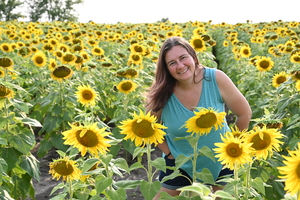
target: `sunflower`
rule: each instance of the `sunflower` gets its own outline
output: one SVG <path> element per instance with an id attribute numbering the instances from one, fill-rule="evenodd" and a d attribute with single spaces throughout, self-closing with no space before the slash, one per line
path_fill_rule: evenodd
<path id="1" fill-rule="evenodd" d="M 282 162 L 286 165 L 285 166 L 277 167 L 277 168 L 282 176 L 279 176 L 279 178 L 285 179 L 285 190 L 292 195 L 299 193 L 300 189 L 300 143 L 298 143 L 298 150 L 293 151 L 289 151 L 289 155 L 291 156 L 282 156 L 285 160 Z"/>
<path id="2" fill-rule="evenodd" d="M 136 146 L 143 146 L 143 147 L 147 144 L 152 144 L 156 145 L 162 143 L 164 140 L 164 136 L 166 133 L 162 130 L 160 129 L 164 129 L 168 128 L 158 123 L 156 123 L 157 118 L 148 112 L 146 115 L 140 110 L 140 114 L 138 116 L 134 111 L 134 115 L 133 119 L 124 120 L 122 121 L 120 126 L 118 127 L 121 129 L 120 133 L 126 135 L 124 139 L 126 140 L 129 139 L 132 141 L 134 141 Z"/>
<path id="3" fill-rule="evenodd" d="M 105 53 L 103 49 L 99 47 L 93 47 L 91 51 L 93 55 L 97 55 L 98 56 L 104 55 L 104 53 Z"/>
<path id="4" fill-rule="evenodd" d="M 35 65 L 39 67 L 42 67 L 46 65 L 47 59 L 45 55 L 42 51 L 39 51 L 35 53 L 32 57 L 32 59 Z"/>
<path id="5" fill-rule="evenodd" d="M 251 143 L 246 143 L 242 140 L 240 138 L 234 137 L 233 133 L 227 132 L 223 137 L 221 134 L 222 143 L 215 143 L 215 146 L 219 147 L 213 149 L 217 155 L 215 157 L 226 167 L 232 170 L 234 170 L 236 165 L 237 169 L 238 168 L 247 163 L 252 162 L 251 153 Z"/>
<path id="6" fill-rule="evenodd" d="M 67 53 L 69 52 L 65 53 L 64 53 L 61 58 L 61 62 L 64 64 L 74 64 L 76 59 L 76 56 L 71 53 Z"/>
<path id="7" fill-rule="evenodd" d="M 51 73 L 51 78 L 60 82 L 64 79 L 67 79 L 71 77 L 73 73 L 72 69 L 68 68 L 70 67 L 64 66 L 59 66 L 55 68 Z"/>
<path id="8" fill-rule="evenodd" d="M 243 46 L 242 48 L 241 46 L 240 53 L 243 58 L 247 58 L 251 56 L 251 48 L 248 46 Z"/>
<path id="9" fill-rule="evenodd" d="M 300 63 L 300 55 L 298 54 L 293 54 L 295 55 L 291 55 L 290 60 L 291 62 L 296 63 Z"/>
<path id="10" fill-rule="evenodd" d="M 12 68 L 14 64 L 14 63 L 10 58 L 6 57 L 2 57 L 1 59 L 0 57 L 0 67 L 2 67 L 6 69 L 12 69 Z"/>
<path id="11" fill-rule="evenodd" d="M 132 68 L 130 68 L 126 70 L 125 73 L 125 77 L 132 78 L 139 76 L 138 75 L 138 71 Z"/>
<path id="12" fill-rule="evenodd" d="M 47 44 L 43 45 L 42 49 L 49 52 L 53 52 L 55 48 L 55 46 L 50 44 Z"/>
<path id="13" fill-rule="evenodd" d="M 0 86 L 0 98 L 7 98 L 5 97 L 10 98 L 12 98 L 14 95 L 13 91 L 6 87 L 7 86 L 1 85 Z"/>
<path id="14" fill-rule="evenodd" d="M 49 64 L 48 67 L 49 70 L 53 71 L 57 66 L 56 60 L 54 58 L 50 58 Z"/>
<path id="15" fill-rule="evenodd" d="M 192 136 L 194 133 L 202 135 L 207 134 L 210 132 L 213 127 L 214 127 L 216 131 L 220 127 L 222 127 L 225 120 L 226 113 L 224 112 L 217 113 L 213 108 L 206 109 L 208 108 L 198 108 L 196 109 L 200 112 L 194 111 L 195 116 L 192 117 L 185 122 L 184 127 L 187 128 L 187 132 L 192 132 Z"/>
<path id="16" fill-rule="evenodd" d="M 270 71 L 274 65 L 274 63 L 271 59 L 270 57 L 261 56 L 261 57 L 257 59 L 255 64 L 256 68 L 260 71 Z"/>
<path id="17" fill-rule="evenodd" d="M 96 103 L 97 98 L 98 100 L 98 93 L 89 85 L 85 86 L 79 86 L 77 89 L 79 90 L 76 93 L 77 98 L 79 102 L 85 106 L 92 105 L 90 106 L 94 106 Z"/>
<path id="18" fill-rule="evenodd" d="M 251 130 L 247 136 L 247 141 L 248 143 L 252 143 L 251 147 L 252 147 L 254 151 L 253 153 L 257 158 L 261 158 L 266 160 L 269 155 L 270 157 L 273 153 L 273 150 L 279 151 L 280 147 L 280 145 L 284 142 L 279 141 L 279 139 L 283 138 L 283 136 L 278 129 L 274 129 L 272 128 L 268 129 L 265 125 L 261 128 L 261 127 L 256 126 Z"/>
<path id="19" fill-rule="evenodd" d="M 145 54 L 147 50 L 148 49 L 144 46 L 140 44 L 136 44 L 136 43 L 130 46 L 130 52 L 134 54 L 138 54 L 145 55 Z"/>
<path id="20" fill-rule="evenodd" d="M 128 94 L 133 91 L 137 88 L 137 84 L 130 80 L 124 80 L 122 81 L 117 85 L 117 89 L 121 92 L 127 94 Z"/>
<path id="21" fill-rule="evenodd" d="M 139 65 L 142 64 L 143 58 L 144 57 L 140 54 L 138 53 L 132 53 L 129 55 L 128 64 L 128 65 L 133 64 Z"/>
<path id="22" fill-rule="evenodd" d="M 203 52 L 206 51 L 206 47 L 205 42 L 201 37 L 193 37 L 190 41 L 191 46 L 195 49 L 195 51 L 199 52 Z"/>
<path id="23" fill-rule="evenodd" d="M 79 168 L 77 166 L 79 165 L 75 162 L 77 161 L 70 160 L 69 158 L 65 157 L 66 158 L 61 158 L 54 160 L 50 163 L 49 168 L 50 166 L 49 174 L 51 174 L 53 178 L 59 180 L 62 176 L 62 179 L 63 181 L 68 180 L 66 181 L 76 180 L 80 179 L 80 174 L 81 172 Z"/>
<path id="24" fill-rule="evenodd" d="M 287 81 L 288 75 L 287 76 L 286 72 L 282 71 L 282 72 L 275 74 L 272 79 L 272 85 L 275 87 L 279 87 L 280 85 L 281 84 Z"/>
<path id="25" fill-rule="evenodd" d="M 0 49 L 4 52 L 9 52 L 13 50 L 10 44 L 8 43 L 3 43 L 0 45 Z"/>
<path id="26" fill-rule="evenodd" d="M 31 49 L 30 48 L 25 46 L 26 47 L 22 47 L 18 49 L 18 55 L 21 55 L 23 57 L 28 57 L 31 53 Z"/>
<path id="27" fill-rule="evenodd" d="M 110 134 L 110 133 L 105 131 L 106 128 L 103 128 L 99 129 L 96 122 L 93 124 L 84 126 L 78 125 L 80 126 L 72 125 L 71 126 L 71 130 L 65 131 L 62 133 L 64 137 L 62 138 L 65 140 L 64 144 L 69 145 L 70 145 L 76 148 L 81 152 L 81 156 L 85 156 L 86 153 L 89 152 L 94 156 L 98 157 L 99 153 L 103 155 L 107 153 L 108 149 L 111 145 L 109 144 L 110 140 L 111 139 L 104 138 Z"/>

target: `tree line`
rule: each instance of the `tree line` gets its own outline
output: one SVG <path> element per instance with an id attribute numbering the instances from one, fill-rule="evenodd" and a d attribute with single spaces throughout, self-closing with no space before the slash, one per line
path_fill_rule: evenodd
<path id="1" fill-rule="evenodd" d="M 25 18 L 32 22 L 36 22 L 41 20 L 48 21 L 70 21 L 77 22 L 78 19 L 74 5 L 83 3 L 83 0 L 22 0 L 24 1 L 18 0 L 0 0 L 0 21 L 9 21 L 21 19 Z"/>

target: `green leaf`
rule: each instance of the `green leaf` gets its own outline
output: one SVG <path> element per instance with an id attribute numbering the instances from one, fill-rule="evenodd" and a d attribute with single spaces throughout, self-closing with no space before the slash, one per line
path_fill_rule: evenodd
<path id="1" fill-rule="evenodd" d="M 100 161 L 98 158 L 91 158 L 87 160 L 86 160 L 83 165 L 82 170 L 82 172 L 83 174 L 92 168 L 96 163 Z"/>
<path id="2" fill-rule="evenodd" d="M 183 187 L 177 190 L 184 191 L 189 191 L 194 192 L 201 196 L 202 197 L 207 196 L 209 195 L 211 191 L 210 188 L 209 188 L 203 184 L 199 183 L 195 182 L 197 183 L 193 183 L 193 185 Z"/>
<path id="3" fill-rule="evenodd" d="M 138 186 L 140 185 L 142 180 L 120 180 L 122 181 L 118 181 L 114 184 L 118 187 L 123 188 L 127 190 L 128 189 L 134 189 Z"/>
<path id="4" fill-rule="evenodd" d="M 14 106 L 15 107 L 17 108 L 23 112 L 27 113 L 25 114 L 29 113 L 29 106 L 32 107 L 32 105 L 28 103 L 23 102 L 16 99 L 12 99 L 11 101 Z"/>
<path id="5" fill-rule="evenodd" d="M 109 165 L 110 162 L 112 158 L 112 155 L 111 154 L 107 154 L 102 156 L 101 155 L 101 159 L 103 162 L 104 163 L 107 165 Z"/>
<path id="6" fill-rule="evenodd" d="M 213 162 L 216 162 L 214 153 L 209 147 L 205 146 L 202 147 L 202 148 L 198 150 L 199 152 L 200 153 L 211 159 Z"/>
<path id="7" fill-rule="evenodd" d="M 133 155 L 133 159 L 140 155 L 141 155 L 147 152 L 146 148 L 139 147 L 135 147 L 137 148 L 135 149 Z"/>
<path id="8" fill-rule="evenodd" d="M 158 181 L 157 181 L 150 183 L 144 180 L 143 179 L 140 187 L 140 188 L 143 195 L 146 200 L 152 200 L 153 198 L 157 193 L 160 189 L 161 187 L 161 183 Z"/>
<path id="9" fill-rule="evenodd" d="M 263 180 L 259 177 L 256 177 L 256 178 L 250 181 L 250 185 L 256 189 L 264 195 L 265 195 L 265 189 Z"/>
<path id="10" fill-rule="evenodd" d="M 6 139 L 2 138 L 0 138 L 0 145 L 7 145 L 8 144 Z"/>
<path id="11" fill-rule="evenodd" d="M 180 168 L 181 166 L 187 162 L 192 159 L 192 156 L 188 156 L 188 157 L 182 154 L 181 154 L 177 156 L 175 162 L 175 164 L 176 168 Z"/>
<path id="12" fill-rule="evenodd" d="M 118 158 L 114 160 L 113 163 L 113 164 L 119 168 L 120 168 L 128 173 L 130 172 L 130 171 L 127 161 L 123 158 Z"/>
<path id="13" fill-rule="evenodd" d="M 7 171 L 9 171 L 16 166 L 16 163 L 20 161 L 18 159 L 21 154 L 20 152 L 13 148 L 0 148 L 0 157 L 4 159 L 6 161 L 8 168 L 7 166 Z"/>
<path id="14" fill-rule="evenodd" d="M 22 161 L 21 159 L 20 167 L 27 172 L 30 176 L 34 178 L 39 182 L 40 180 L 39 162 L 33 155 L 32 155 L 28 156 L 22 156 Z"/>
<path id="15" fill-rule="evenodd" d="M 104 179 L 98 180 L 96 178 L 96 183 L 95 185 L 97 193 L 97 194 L 101 194 L 104 190 L 110 186 L 111 186 L 112 182 L 113 182 L 112 178 L 108 178 L 104 177 Z"/>
<path id="16" fill-rule="evenodd" d="M 214 196 L 218 197 L 222 199 L 234 200 L 237 199 L 230 194 L 229 193 L 222 190 L 219 190 L 215 192 L 214 195 Z"/>
<path id="17" fill-rule="evenodd" d="M 25 124 L 30 125 L 28 126 L 38 127 L 42 127 L 41 123 L 35 119 L 29 118 L 21 118 L 20 120 Z"/>
<path id="18" fill-rule="evenodd" d="M 2 129 L 9 123 L 9 119 L 3 116 L 0 116 L 0 129 Z"/>
<path id="19" fill-rule="evenodd" d="M 90 194 L 89 190 L 85 190 L 87 191 L 75 191 L 75 194 L 78 199 L 83 200 L 87 200 L 88 199 Z"/>
<path id="20" fill-rule="evenodd" d="M 198 142 L 199 138 L 199 136 L 193 137 L 195 136 L 187 136 L 186 138 L 191 146 L 194 147 L 195 147 Z"/>
<path id="21" fill-rule="evenodd" d="M 156 168 L 156 169 L 161 170 L 165 172 L 166 172 L 166 163 L 164 158 L 160 157 L 156 158 L 154 161 L 150 161 L 150 164 Z"/>
<path id="22" fill-rule="evenodd" d="M 139 162 L 135 162 L 137 163 L 132 164 L 129 169 L 130 169 L 130 171 L 141 168 L 145 167 Z"/>
<path id="23" fill-rule="evenodd" d="M 115 191 L 113 190 L 108 190 L 108 194 L 111 199 L 116 200 L 114 199 L 119 200 L 126 200 L 127 198 L 125 189 L 121 188 Z"/>
<path id="24" fill-rule="evenodd" d="M 202 168 L 204 169 L 200 172 L 195 172 L 196 177 L 203 181 L 205 183 L 214 184 L 214 178 L 209 169 L 205 168 Z"/>
<path id="25" fill-rule="evenodd" d="M 24 127 L 19 129 L 20 133 L 16 134 L 11 134 L 8 136 L 8 140 L 10 143 L 12 147 L 13 147 L 24 154 L 26 154 L 31 150 L 35 143 L 35 137 L 32 132 L 28 129 Z"/>

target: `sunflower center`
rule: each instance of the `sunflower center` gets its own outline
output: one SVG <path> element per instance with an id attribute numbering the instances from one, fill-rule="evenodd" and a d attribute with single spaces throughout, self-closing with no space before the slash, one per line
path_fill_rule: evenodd
<path id="1" fill-rule="evenodd" d="M 80 137 L 81 130 L 79 131 L 77 131 L 76 136 L 77 139 L 80 144 L 86 147 L 93 147 L 97 145 L 98 143 L 98 139 L 97 135 L 93 131 L 89 130 L 83 135 L 85 136 Z"/>
<path id="2" fill-rule="evenodd" d="M 57 162 L 53 168 L 54 169 L 56 173 L 60 174 L 62 176 L 67 176 L 73 173 L 74 171 L 73 167 L 68 162 L 64 161 L 60 161 L 58 162 Z"/>
<path id="3" fill-rule="evenodd" d="M 263 133 L 263 139 L 258 135 L 260 134 L 257 134 L 252 138 L 251 143 L 253 143 L 252 146 L 255 150 L 262 150 L 267 148 L 271 143 L 271 138 L 269 134 Z"/>
<path id="4" fill-rule="evenodd" d="M 138 55 L 133 55 L 132 58 L 134 61 L 139 61 L 140 60 L 140 56 Z"/>
<path id="5" fill-rule="evenodd" d="M 281 76 L 277 78 L 276 82 L 279 84 L 280 84 L 286 81 L 287 80 L 285 76 Z"/>
<path id="6" fill-rule="evenodd" d="M 139 53 L 143 52 L 143 48 L 139 46 L 135 46 L 134 50 Z"/>
<path id="7" fill-rule="evenodd" d="M 261 61 L 259 65 L 260 65 L 261 68 L 267 69 L 270 65 L 269 61 L 264 60 L 262 61 Z"/>
<path id="8" fill-rule="evenodd" d="M 123 83 L 121 87 L 123 89 L 121 90 L 128 91 L 132 88 L 132 83 L 130 82 L 127 82 Z"/>
<path id="9" fill-rule="evenodd" d="M 203 40 L 199 39 L 195 39 L 197 40 L 194 40 L 193 45 L 194 43 L 195 48 L 203 48 L 203 44 L 204 46 L 203 42 L 204 44 Z"/>
<path id="10" fill-rule="evenodd" d="M 35 58 L 35 62 L 39 64 L 42 64 L 44 62 L 44 58 L 40 56 L 38 56 Z"/>
<path id="11" fill-rule="evenodd" d="M 207 113 L 205 114 L 200 116 L 196 121 L 196 125 L 200 128 L 207 128 L 211 127 L 217 122 L 217 118 L 215 114 L 213 113 Z"/>
<path id="12" fill-rule="evenodd" d="M 230 143 L 226 148 L 226 150 L 227 154 L 231 157 L 239 157 L 242 153 L 242 149 L 239 144 L 235 143 Z"/>
<path id="13" fill-rule="evenodd" d="M 76 58 L 71 54 L 67 54 L 63 56 L 63 60 L 66 62 L 71 62 Z"/>
<path id="14" fill-rule="evenodd" d="M 152 136 L 153 134 L 154 136 L 154 131 L 152 127 L 151 122 L 150 122 L 146 120 L 139 121 L 138 123 L 137 119 L 132 125 L 132 130 L 134 134 L 142 138 L 147 138 Z"/>
<path id="15" fill-rule="evenodd" d="M 12 60 L 9 58 L 0 58 L 0 66 L 4 68 L 12 66 Z"/>
<path id="16" fill-rule="evenodd" d="M 71 72 L 71 71 L 68 67 L 62 66 L 57 67 L 53 72 L 53 75 L 58 78 L 63 78 L 68 76 Z"/>
<path id="17" fill-rule="evenodd" d="M 91 100 L 93 98 L 93 94 L 90 90 L 86 90 L 82 92 L 82 97 L 86 100 Z"/>

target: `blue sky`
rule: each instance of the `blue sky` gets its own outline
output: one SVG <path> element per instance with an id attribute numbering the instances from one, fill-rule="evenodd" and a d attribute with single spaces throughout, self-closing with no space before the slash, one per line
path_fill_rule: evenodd
<path id="1" fill-rule="evenodd" d="M 246 22 L 246 20 L 250 20 L 254 23 L 276 21 L 280 20 L 287 21 L 296 21 L 300 22 L 299 7 L 298 0 L 289 0 L 281 1 L 280 3 L 275 0 L 254 0 L 250 1 L 238 0 L 215 0 L 211 1 L 197 0 L 153 0 L 149 1 L 139 0 L 84 0 L 84 3 L 75 7 L 79 16 L 79 22 L 88 22 L 90 19 L 97 23 L 104 23 L 113 24 L 118 22 L 129 23 L 151 23 L 156 22 L 164 18 L 168 18 L 172 22 L 176 22 L 201 21 L 206 22 L 212 19 L 212 24 L 224 22 L 233 24 Z"/>

